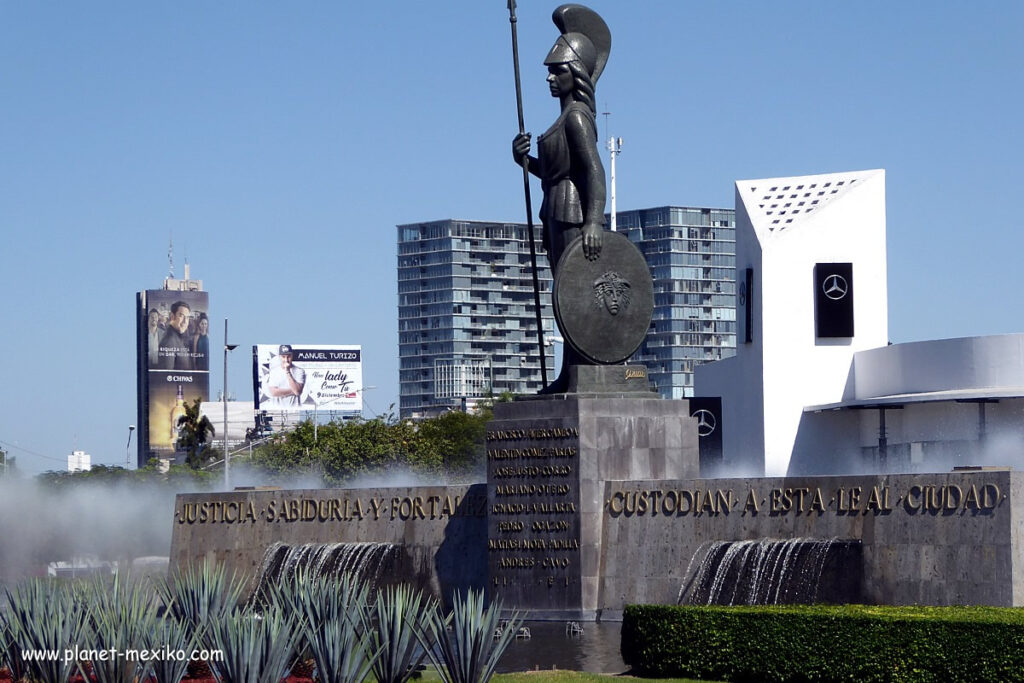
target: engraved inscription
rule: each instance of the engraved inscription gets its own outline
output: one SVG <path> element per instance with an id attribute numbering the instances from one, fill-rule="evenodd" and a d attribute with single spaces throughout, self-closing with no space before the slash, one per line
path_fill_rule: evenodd
<path id="1" fill-rule="evenodd" d="M 871 486 L 843 486 L 824 491 L 819 487 L 774 487 L 760 492 L 753 487 L 736 493 L 731 489 L 651 489 L 613 491 L 603 506 L 611 517 L 674 516 L 713 516 L 735 514 L 755 516 L 766 513 L 773 516 L 792 515 L 887 515 L 899 511 L 912 515 L 922 513 L 992 514 L 1007 497 L 995 483 L 962 485 L 954 484 L 915 483 L 902 492 L 882 483 Z"/>
<path id="2" fill-rule="evenodd" d="M 527 423 L 503 423 L 487 433 L 488 484 L 490 521 L 488 542 L 490 582 L 507 599 L 520 604 L 541 607 L 569 606 L 579 599 L 570 597 L 580 586 L 577 568 L 581 551 L 579 533 L 578 428 L 568 426 L 538 426 Z"/>
<path id="3" fill-rule="evenodd" d="M 483 496 L 432 496 L 380 497 L 340 497 L 326 498 L 284 497 L 270 500 L 259 509 L 249 500 L 228 500 L 197 502 L 184 502 L 174 515 L 178 524 L 226 524 L 358 522 L 365 519 L 375 521 L 441 520 L 463 516 L 483 517 L 487 510 L 487 498 Z"/>

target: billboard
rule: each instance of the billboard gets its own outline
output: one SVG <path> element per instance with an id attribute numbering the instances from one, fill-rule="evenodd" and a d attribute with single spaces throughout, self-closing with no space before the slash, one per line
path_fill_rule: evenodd
<path id="1" fill-rule="evenodd" d="M 161 450 L 170 453 L 174 452 L 177 439 L 177 418 L 184 414 L 185 403 L 192 403 L 197 397 L 204 401 L 209 400 L 209 376 L 207 372 L 183 372 L 149 371 L 149 378 L 147 434 L 150 451 Z"/>
<path id="2" fill-rule="evenodd" d="M 253 374 L 255 403 L 258 410 L 293 411 L 312 410 L 362 412 L 362 382 L 361 347 L 357 345 L 303 345 L 272 344 L 253 346 L 254 370 Z"/>
<path id="3" fill-rule="evenodd" d="M 184 413 L 184 405 L 198 398 L 202 401 L 209 401 L 210 321 L 208 315 L 208 293 L 203 291 L 147 290 L 138 296 L 139 333 L 138 337 L 140 406 L 139 465 L 143 465 L 154 455 L 170 456 L 175 450 L 177 435 L 177 417 Z"/>
<path id="4" fill-rule="evenodd" d="M 148 370 L 179 370 L 204 372 L 209 370 L 210 352 L 208 306 L 208 292 L 194 291 L 149 290 L 146 294 L 146 327 L 145 348 Z"/>

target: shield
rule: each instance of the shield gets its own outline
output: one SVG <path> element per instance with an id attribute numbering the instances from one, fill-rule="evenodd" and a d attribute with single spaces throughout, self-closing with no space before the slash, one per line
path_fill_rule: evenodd
<path id="1" fill-rule="evenodd" d="M 582 237 L 575 238 L 564 250 L 557 267 L 553 293 L 553 307 L 558 327 L 566 341 L 583 357 L 596 364 L 613 364 L 623 362 L 633 354 L 643 341 L 650 326 L 653 310 L 653 283 L 646 261 L 638 248 L 619 232 L 603 231 L 602 247 L 598 258 L 590 262 L 583 254 Z"/>

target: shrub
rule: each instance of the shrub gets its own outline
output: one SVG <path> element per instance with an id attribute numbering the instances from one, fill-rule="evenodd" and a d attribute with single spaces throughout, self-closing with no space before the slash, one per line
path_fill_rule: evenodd
<path id="1" fill-rule="evenodd" d="M 1024 611 L 1011 608 L 959 607 L 777 606 L 739 607 L 715 607 L 631 605 L 625 610 L 622 631 L 622 657 L 640 674 L 650 676 L 680 676 L 729 681 L 941 681 L 945 682 L 1024 681 Z"/>

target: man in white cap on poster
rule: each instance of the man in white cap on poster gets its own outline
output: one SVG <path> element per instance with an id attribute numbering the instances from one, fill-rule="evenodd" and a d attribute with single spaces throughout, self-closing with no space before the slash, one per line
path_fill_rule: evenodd
<path id="1" fill-rule="evenodd" d="M 292 347 L 287 344 L 279 345 L 278 364 L 269 371 L 266 382 L 266 390 L 270 397 L 267 403 L 269 408 L 284 409 L 296 409 L 300 407 L 300 399 L 305 383 L 305 374 L 304 370 L 293 365 L 293 354 Z"/>

